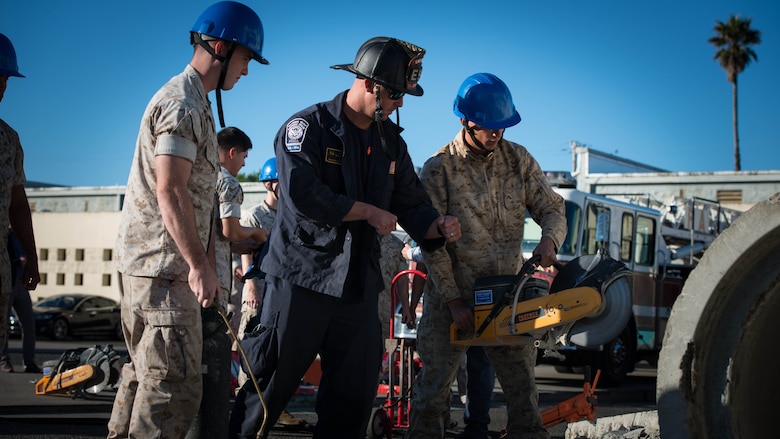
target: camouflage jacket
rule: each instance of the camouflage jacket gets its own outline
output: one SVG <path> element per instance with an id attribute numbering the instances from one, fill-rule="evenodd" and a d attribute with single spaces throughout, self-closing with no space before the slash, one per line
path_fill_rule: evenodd
<path id="1" fill-rule="evenodd" d="M 189 64 L 182 73 L 174 77 L 157 92 L 148 104 L 143 116 L 127 187 L 117 238 L 116 265 L 118 271 L 133 276 L 156 277 L 187 282 L 189 267 L 163 222 L 156 194 L 157 186 L 155 168 L 155 157 L 162 154 L 179 156 L 193 162 L 188 185 L 188 192 L 193 205 L 196 229 L 204 250 L 215 244 L 210 240 L 214 225 L 214 197 L 219 167 L 216 131 L 210 102 L 197 72 Z"/>
<path id="2" fill-rule="evenodd" d="M 537 162 L 525 148 L 518 144 L 502 139 L 495 151 L 486 156 L 474 155 L 462 141 L 462 129 L 453 141 L 444 146 L 424 163 L 421 179 L 436 209 L 443 214 L 457 216 L 461 225 L 462 237 L 455 242 L 447 244 L 444 249 L 423 253 L 430 281 L 426 289 L 427 297 L 437 298 L 445 302 L 458 298 L 472 301 L 474 280 L 478 277 L 517 273 L 522 262 L 522 246 L 526 208 L 541 227 L 543 236 L 550 236 L 558 248 L 565 238 L 567 229 L 563 199 L 552 190 Z"/>
<path id="3" fill-rule="evenodd" d="M 5 251 L 7 243 L 10 217 L 10 205 L 13 186 L 23 185 L 26 179 L 23 167 L 24 153 L 17 132 L 0 118 L 0 237 L 2 237 L 2 251 L 0 251 L 0 278 L 2 282 L 2 290 L 6 295 L 11 293 L 11 265 L 7 251 Z"/>

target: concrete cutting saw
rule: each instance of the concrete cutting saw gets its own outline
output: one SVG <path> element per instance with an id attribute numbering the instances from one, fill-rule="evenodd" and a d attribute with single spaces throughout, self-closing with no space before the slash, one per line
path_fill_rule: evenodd
<path id="1" fill-rule="evenodd" d="M 80 348 L 68 350 L 61 355 L 60 359 L 44 363 L 44 371 L 48 370 L 36 384 L 36 394 L 40 395 L 55 394 L 71 394 L 75 397 L 98 393 L 107 387 L 116 385 L 120 378 L 120 370 L 124 361 L 110 344 L 106 346 L 97 345 L 92 348 Z"/>
<path id="2" fill-rule="evenodd" d="M 604 344 L 618 335 L 630 317 L 632 298 L 628 277 L 631 273 L 624 265 L 605 254 L 594 254 L 577 258 L 560 267 L 555 275 L 535 269 L 540 258 L 537 254 L 523 264 L 518 274 L 482 277 L 475 280 L 474 289 L 474 308 L 475 330 L 467 333 L 459 330 L 455 324 L 451 324 L 450 335 L 451 343 L 465 345 L 499 345 L 532 344 L 539 348 L 555 350 L 573 343 L 584 348 Z"/>

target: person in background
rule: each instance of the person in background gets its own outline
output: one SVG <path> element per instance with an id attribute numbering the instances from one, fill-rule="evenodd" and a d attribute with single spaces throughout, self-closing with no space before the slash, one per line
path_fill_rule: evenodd
<path id="1" fill-rule="evenodd" d="M 260 171 L 259 179 L 266 189 L 266 196 L 263 201 L 249 209 L 246 214 L 241 220 L 241 224 L 246 227 L 260 227 L 270 231 L 276 217 L 278 202 L 278 192 L 279 184 L 275 156 L 266 160 Z M 246 331 L 248 322 L 256 316 L 262 304 L 264 287 L 265 283 L 263 278 L 254 277 L 245 281 L 242 294 L 241 317 L 238 335 L 241 340 Z M 242 271 L 247 274 L 254 261 L 253 255 L 245 253 L 242 257 Z"/>
<path id="2" fill-rule="evenodd" d="M 240 129 L 233 127 L 228 127 L 221 130 L 217 136 L 219 148 L 220 171 L 217 183 L 216 198 L 218 215 L 216 256 L 217 260 L 217 270 L 222 290 L 221 299 L 221 307 L 226 311 L 233 283 L 234 271 L 232 264 L 231 242 L 254 240 L 258 245 L 265 244 L 269 231 L 261 226 L 246 226 L 241 224 L 241 206 L 243 202 L 243 190 L 236 176 L 240 170 L 245 164 L 245 160 L 252 145 L 250 138 Z"/>
<path id="3" fill-rule="evenodd" d="M 397 280 L 393 289 L 392 281 L 396 274 L 408 268 L 408 263 L 403 257 L 401 253 L 403 242 L 391 232 L 381 237 L 380 244 L 381 249 L 380 268 L 385 289 L 379 293 L 378 302 L 378 313 L 382 328 L 382 339 L 384 343 L 385 358 L 380 375 L 380 382 L 385 379 L 394 362 L 394 353 L 399 343 L 390 330 L 390 320 L 395 318 L 396 309 L 392 306 L 393 296 L 396 300 L 396 304 L 402 304 L 401 313 L 404 320 L 409 316 L 408 276 L 402 276 Z"/>
<path id="4" fill-rule="evenodd" d="M 108 426 L 108 438 L 145 437 L 185 437 L 198 413 L 203 387 L 201 368 L 203 345 L 201 311 L 219 302 L 220 288 L 214 252 L 216 235 L 214 202 L 219 166 L 217 134 L 208 93 L 216 90 L 221 116 L 220 90 L 231 90 L 241 77 L 247 75 L 249 61 L 268 62 L 262 55 L 263 29 L 260 19 L 252 9 L 240 3 L 227 1 L 213 4 L 203 11 L 190 31 L 190 41 L 194 47 L 192 57 L 183 72 L 173 77 L 152 97 L 143 115 L 127 186 L 117 239 L 115 265 L 119 273 L 123 333 L 131 361 L 124 365 Z"/>
<path id="5" fill-rule="evenodd" d="M 423 166 L 421 179 L 437 210 L 459 217 L 462 224 L 463 238 L 433 252 L 423 250 L 423 256 L 429 275 L 423 313 L 418 331 L 417 343 L 423 366 L 414 383 L 410 424 L 406 439 L 442 437 L 444 420 L 449 410 L 449 390 L 466 346 L 450 343 L 450 328 L 453 323 L 465 334 L 474 332 L 473 287 L 476 278 L 518 272 L 523 262 L 522 250 L 525 209 L 542 228 L 542 239 L 532 253 L 541 256 L 541 266 L 550 266 L 557 261 L 556 254 L 567 233 L 563 199 L 553 191 L 535 159 L 525 148 L 504 138 L 504 130 L 521 122 L 507 85 L 492 73 L 478 73 L 465 78 L 454 100 L 454 113 L 459 118 L 460 129 L 454 139 L 436 152 Z M 538 398 L 534 372 L 536 349 L 531 345 L 484 346 L 507 399 L 507 439 L 549 439 L 537 407 Z M 460 436 L 466 438 L 488 438 L 487 424 L 469 423 Z M 474 376 L 469 369 L 469 385 Z"/>
<path id="6" fill-rule="evenodd" d="M 380 294 L 378 300 L 378 308 L 379 318 L 382 324 L 382 340 L 388 340 L 394 336 L 390 332 L 390 320 L 396 311 L 391 306 L 393 295 L 396 295 L 396 303 L 403 304 L 403 297 L 404 296 L 407 303 L 409 302 L 408 293 L 408 278 L 404 276 L 398 279 L 396 283 L 396 291 L 391 291 L 392 280 L 396 274 L 408 268 L 408 263 L 403 257 L 401 251 L 403 248 L 403 242 L 392 233 L 381 237 L 380 243 L 382 256 L 379 261 L 383 282 L 386 288 Z M 397 291 L 403 291 L 404 295 L 398 298 Z M 406 307 L 408 312 L 408 304 Z M 387 342 L 385 346 L 387 349 Z"/>
<path id="7" fill-rule="evenodd" d="M 260 227 L 270 231 L 276 216 L 278 201 L 278 192 L 279 184 L 275 157 L 270 157 L 262 166 L 258 180 L 263 183 L 266 189 L 266 196 L 263 201 L 249 210 L 241 222 L 245 227 Z M 239 340 L 243 339 L 244 334 L 247 330 L 248 325 L 255 320 L 263 301 L 264 279 L 255 276 L 244 283 L 241 310 L 241 321 L 239 327 Z M 306 421 L 296 417 L 285 408 L 281 413 L 276 423 L 284 427 L 301 428 L 307 425 Z M 242 256 L 242 268 L 245 273 L 249 271 L 254 261 L 253 255 L 246 254 Z M 239 375 L 239 387 L 247 381 L 247 376 L 242 370 Z"/>
<path id="8" fill-rule="evenodd" d="M 11 308 L 16 312 L 17 319 L 21 325 L 22 347 L 22 355 L 25 373 L 41 373 L 42 371 L 35 362 L 36 329 L 31 297 L 28 290 L 22 284 L 23 268 L 27 258 L 13 230 L 10 230 L 8 240 L 8 251 L 12 269 L 12 292 L 9 302 L 9 313 Z M 8 340 L 10 335 L 7 331 L 3 346 L 2 353 L 0 357 L 0 369 L 4 372 L 14 372 L 8 350 Z"/>
<path id="9" fill-rule="evenodd" d="M 257 361 L 264 406 L 253 387 L 245 384 L 238 393 L 231 417 L 231 437 L 247 438 L 269 434 L 265 426 L 272 425 L 288 402 L 310 364 L 319 353 L 323 372 L 316 400 L 317 423 L 314 438 L 363 439 L 377 389 L 377 379 L 383 357 L 377 299 L 384 286 L 379 266 L 381 251 L 378 237 L 394 232 L 398 224 L 428 251 L 460 238 L 460 226 L 456 217 L 442 215 L 433 208 L 416 174 L 399 126 L 388 119 L 391 114 L 403 105 L 405 93 L 417 96 L 424 94 L 418 83 L 422 69 L 423 48 L 394 38 L 375 37 L 361 45 L 353 64 L 333 66 L 356 75 L 350 88 L 329 101 L 312 105 L 289 118 L 276 135 L 275 146 L 280 187 L 278 212 L 267 244 L 268 250 L 261 267 L 267 278 L 258 337 L 242 341 L 264 347 Z"/>
<path id="10" fill-rule="evenodd" d="M 226 127 L 218 132 L 217 137 L 220 168 L 217 181 L 215 196 L 216 246 L 215 251 L 217 275 L 219 279 L 220 288 L 219 301 L 215 305 L 201 310 L 203 330 L 203 390 L 210 397 L 202 399 L 199 414 L 188 437 L 207 437 L 216 439 L 227 435 L 227 424 L 229 417 L 231 391 L 230 385 L 232 361 L 231 352 L 232 343 L 223 319 L 219 312 L 227 316 L 230 300 L 234 274 L 232 263 L 232 243 L 251 241 L 257 246 L 262 245 L 267 238 L 268 230 L 240 226 L 241 208 L 243 201 L 243 190 L 236 177 L 243 166 L 253 144 L 247 134 L 235 127 Z"/>
<path id="11" fill-rule="evenodd" d="M 37 288 L 40 278 L 31 212 L 24 187 L 26 180 L 24 169 L 24 154 L 18 133 L 0 118 L 0 236 L 2 240 L 3 248 L 7 248 L 8 240 L 9 226 L 14 230 L 26 257 L 21 280 L 21 286 L 28 291 Z M 12 267 L 7 251 L 0 251 L 0 341 L 5 340 L 7 336 L 9 305 L 8 305 L 12 291 Z M 0 32 L 0 103 L 3 99 L 8 83 L 9 77 L 24 77 L 19 71 L 15 49 L 9 38 Z"/>

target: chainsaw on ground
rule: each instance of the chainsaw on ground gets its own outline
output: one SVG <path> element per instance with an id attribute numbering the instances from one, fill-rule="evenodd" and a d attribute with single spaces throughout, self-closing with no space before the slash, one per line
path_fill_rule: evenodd
<path id="1" fill-rule="evenodd" d="M 37 395 L 60 394 L 72 394 L 74 398 L 98 393 L 108 386 L 113 386 L 117 384 L 120 378 L 120 370 L 125 361 L 119 353 L 110 344 L 105 346 L 96 345 L 92 348 L 83 348 L 71 349 L 63 353 L 59 359 L 44 363 L 44 376 L 35 384 L 35 390 Z"/>
<path id="2" fill-rule="evenodd" d="M 516 275 L 503 275 L 483 277 L 475 280 L 474 288 L 474 304 L 475 332 L 464 333 L 453 323 L 450 330 L 450 343 L 465 345 L 501 345 L 532 344 L 552 355 L 561 347 L 573 344 L 583 347 L 592 347 L 606 343 L 616 337 L 626 325 L 631 314 L 632 298 L 628 276 L 632 273 L 621 263 L 602 253 L 577 258 L 559 267 L 557 275 L 535 269 L 541 257 L 536 255 L 524 263 Z"/>

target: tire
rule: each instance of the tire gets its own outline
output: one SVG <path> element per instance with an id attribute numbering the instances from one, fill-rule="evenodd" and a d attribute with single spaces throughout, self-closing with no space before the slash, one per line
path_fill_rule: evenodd
<path id="1" fill-rule="evenodd" d="M 367 439 L 377 439 L 385 437 L 387 434 L 386 432 L 390 429 L 389 420 L 385 411 L 383 408 L 374 408 L 371 415 L 367 428 Z"/>
<path id="2" fill-rule="evenodd" d="M 67 321 L 63 318 L 59 318 L 54 320 L 52 324 L 52 333 L 51 335 L 53 339 L 60 341 L 67 339 L 69 332 L 69 325 Z"/>
<path id="3" fill-rule="evenodd" d="M 594 378 L 597 370 L 601 370 L 598 385 L 604 387 L 616 387 L 621 385 L 625 379 L 628 373 L 634 370 L 635 346 L 632 337 L 635 337 L 634 332 L 630 326 L 629 326 L 613 340 L 603 346 L 603 350 L 591 352 L 587 352 L 587 363 L 590 367 Z"/>

